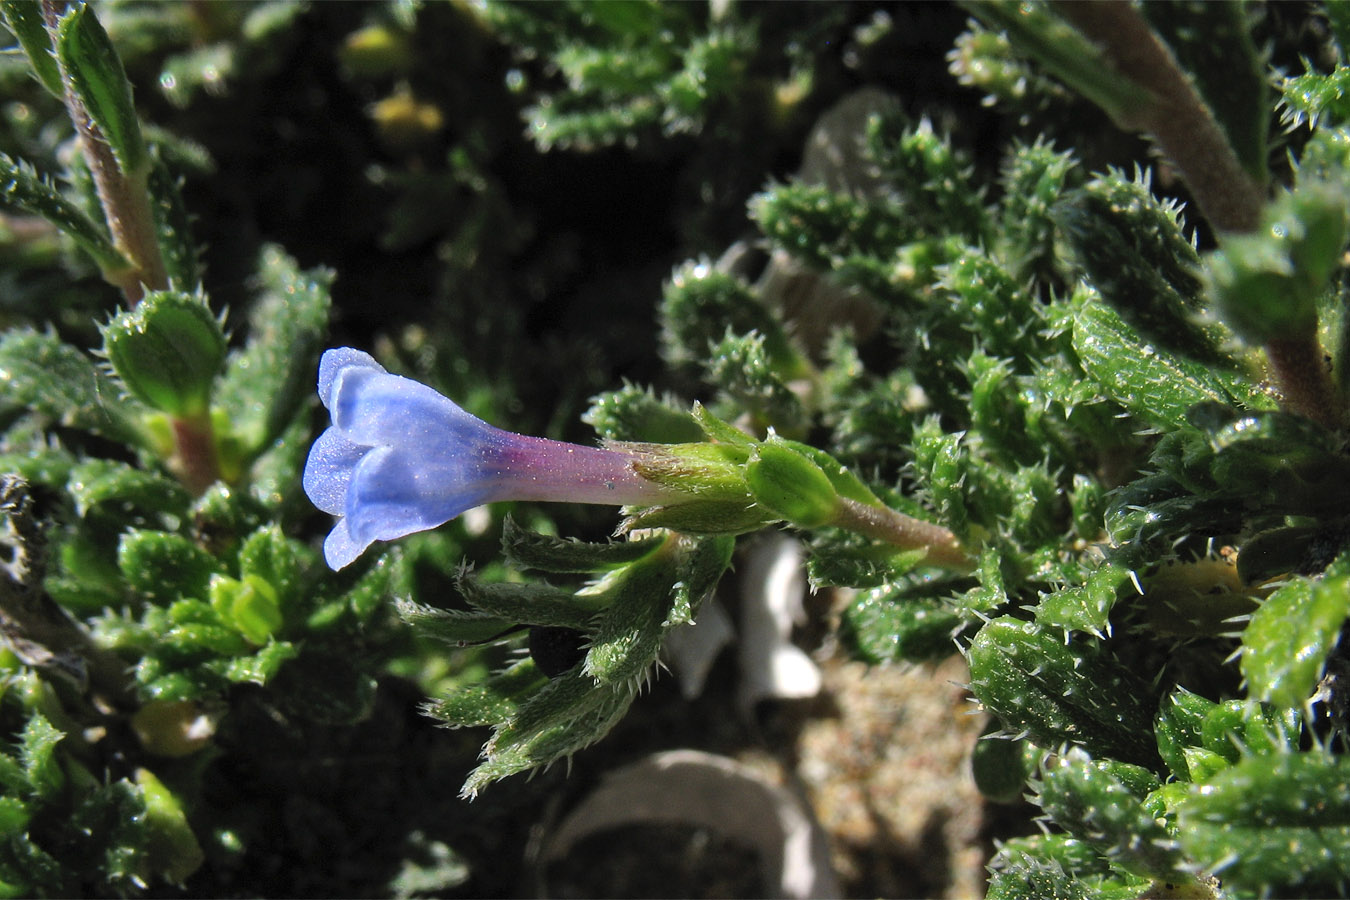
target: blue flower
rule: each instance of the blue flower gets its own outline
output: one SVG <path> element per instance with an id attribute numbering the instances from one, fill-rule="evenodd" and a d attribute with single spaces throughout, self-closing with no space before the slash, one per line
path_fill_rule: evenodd
<path id="1" fill-rule="evenodd" d="M 511 433 L 486 424 L 426 385 L 387 372 L 367 354 L 348 347 L 325 351 L 319 367 L 318 393 L 333 422 L 313 444 L 303 474 L 303 489 L 317 508 L 340 517 L 324 544 L 325 559 L 334 570 L 347 566 L 375 541 L 386 541 L 434 528 L 483 503 L 504 500 L 538 500 L 651 506 L 670 498 L 671 491 L 636 474 L 633 453 L 570 444 Z"/>

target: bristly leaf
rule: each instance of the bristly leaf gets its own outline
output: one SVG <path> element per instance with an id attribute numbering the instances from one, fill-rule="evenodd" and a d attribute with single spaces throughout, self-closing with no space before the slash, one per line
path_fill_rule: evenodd
<path id="1" fill-rule="evenodd" d="M 1164 426 L 1177 426 L 1185 423 L 1187 413 L 1193 406 L 1208 401 L 1248 408 L 1262 408 L 1272 404 L 1250 381 L 1238 374 L 1218 372 L 1200 363 L 1176 356 L 1142 339 L 1113 309 L 1086 296 L 1074 326 L 1073 343 L 1083 367 L 1107 395 L 1144 420 Z"/>
<path id="2" fill-rule="evenodd" d="M 55 97 L 63 99 L 64 89 L 58 63 L 53 55 L 50 35 L 45 26 L 39 0 L 0 0 L 0 12 L 10 30 L 16 36 L 40 83 Z"/>
<path id="3" fill-rule="evenodd" d="M 1185 852 L 1203 868 L 1217 873 L 1228 890 L 1255 896 L 1335 896 L 1343 893 L 1350 878 L 1345 861 L 1350 858 L 1350 760 L 1316 751 L 1248 757 L 1206 781 L 1204 790 L 1189 792 L 1178 809 L 1177 835 Z"/>
<path id="4" fill-rule="evenodd" d="M 1199 256 L 1181 231 L 1178 211 L 1157 201 L 1144 179 L 1129 180 L 1114 172 L 1062 201 L 1053 215 L 1090 279 L 1105 301 L 1143 337 L 1172 352 L 1220 366 L 1233 365 L 1221 355 L 1217 346 L 1224 336 L 1197 323 L 1203 284 L 1199 276 Z"/>
<path id="5" fill-rule="evenodd" d="M 503 522 L 502 535 L 502 550 L 507 559 L 520 568 L 555 573 L 593 573 L 617 568 L 637 561 L 655 550 L 662 542 L 662 537 L 654 537 L 605 543 L 591 543 L 561 538 L 529 531 L 518 524 L 513 517 L 508 516 Z"/>
<path id="6" fill-rule="evenodd" d="M 174 291 L 158 291 L 147 294 L 134 308 L 117 313 L 102 329 L 106 357 L 125 386 L 137 399 L 172 416 L 193 419 L 207 415 L 216 379 L 225 357 L 226 339 L 220 323 L 201 296 Z"/>
<path id="7" fill-rule="evenodd" d="M 1284 707 L 1300 708 L 1311 696 L 1324 670 L 1328 654 L 1335 648 L 1343 626 L 1350 613 L 1350 567 L 1343 557 L 1318 581 L 1299 577 L 1277 590 L 1255 611 L 1243 635 L 1241 668 L 1253 697 Z"/>
<path id="8" fill-rule="evenodd" d="M 154 218 L 157 237 L 171 287 L 186 292 L 194 292 L 200 288 L 201 278 L 198 256 L 199 249 L 193 238 L 188 214 L 183 202 L 178 179 L 170 171 L 156 146 L 151 153 L 152 164 L 149 175 L 148 188 L 152 201 L 151 211 Z"/>
<path id="9" fill-rule="evenodd" d="M 123 173 L 129 176 L 143 176 L 148 172 L 149 158 L 132 98 L 132 90 L 119 57 L 102 25 L 98 21 L 90 5 L 79 4 L 62 16 L 58 24 L 56 39 L 56 52 L 71 88 L 80 98 L 93 121 L 97 123 L 112 150 Z"/>
<path id="10" fill-rule="evenodd" d="M 136 446 L 147 446 L 151 440 L 140 424 L 147 411 L 138 403 L 125 396 L 116 381 L 102 372 L 88 357 L 51 335 L 19 330 L 0 337 L 0 383 L 4 383 L 5 391 L 0 397 L 0 408 L 9 411 L 28 409 L 64 427 L 76 428 Z"/>
<path id="11" fill-rule="evenodd" d="M 1066 742 L 1082 746 L 1095 756 L 1112 758 L 1157 770 L 1162 764 L 1151 738 L 1153 711 L 1156 707 L 1153 690 L 1134 672 L 1111 655 L 1102 644 L 1072 636 L 1068 638 L 1028 622 L 1004 616 L 983 626 L 968 650 L 972 690 L 981 703 L 999 717 L 1011 732 L 1025 732 L 1041 747 L 1054 748 Z"/>
<path id="12" fill-rule="evenodd" d="M 261 253 L 259 277 L 264 292 L 249 316 L 248 340 L 243 349 L 231 353 L 218 386 L 218 402 L 228 413 L 231 433 L 242 443 L 250 457 L 260 452 L 290 424 L 312 390 L 316 362 L 322 339 L 326 333 L 331 302 L 330 289 L 334 273 L 322 269 L 303 271 L 280 248 L 268 246 Z"/>
<path id="13" fill-rule="evenodd" d="M 0 203 L 12 208 L 41 217 L 72 239 L 79 247 L 88 253 L 104 273 L 124 271 L 130 268 L 130 263 L 114 246 L 105 229 L 86 214 L 80 207 L 63 196 L 29 166 L 0 152 Z"/>
<path id="14" fill-rule="evenodd" d="M 984 0 L 966 0 L 964 6 L 985 23 L 1005 31 L 1015 47 L 1036 60 L 1057 78 L 1109 112 L 1118 121 L 1129 116 L 1149 102 L 1149 95 L 1144 88 L 1120 76 L 1109 63 L 1101 50 L 1056 15 L 1049 4 L 1038 2 L 1013 4 Z"/>

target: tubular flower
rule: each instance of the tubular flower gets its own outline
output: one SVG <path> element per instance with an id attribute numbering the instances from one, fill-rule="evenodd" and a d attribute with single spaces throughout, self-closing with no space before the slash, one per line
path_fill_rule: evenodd
<path id="1" fill-rule="evenodd" d="M 652 507 L 670 501 L 680 492 L 644 478 L 634 469 L 639 457 L 623 450 L 588 447 L 506 432 L 483 422 L 434 390 L 416 381 L 388 373 L 368 354 L 349 348 L 327 350 L 320 361 L 318 393 L 333 423 L 313 444 L 303 473 L 303 489 L 317 508 L 340 517 L 324 544 L 326 562 L 335 570 L 347 566 L 375 541 L 386 541 L 439 526 L 478 504 L 504 500 L 556 501 Z"/>

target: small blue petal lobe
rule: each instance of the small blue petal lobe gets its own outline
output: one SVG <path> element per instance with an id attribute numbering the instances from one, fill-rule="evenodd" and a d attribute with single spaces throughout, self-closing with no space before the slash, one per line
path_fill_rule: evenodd
<path id="1" fill-rule="evenodd" d="M 371 369 L 383 374 L 386 370 L 381 366 L 368 354 L 353 348 L 345 347 L 327 350 L 323 354 L 320 361 L 318 380 L 318 394 L 324 406 L 331 409 L 330 398 L 333 383 L 338 373 L 347 368 Z"/>

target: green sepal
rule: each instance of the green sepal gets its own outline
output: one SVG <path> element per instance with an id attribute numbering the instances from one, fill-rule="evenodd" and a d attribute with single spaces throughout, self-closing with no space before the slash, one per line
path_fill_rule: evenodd
<path id="1" fill-rule="evenodd" d="M 1300 708 L 1311 697 L 1323 673 L 1328 656 L 1337 645 L 1344 624 L 1350 616 L 1350 566 L 1343 556 L 1318 581 L 1299 576 L 1271 594 L 1253 614 L 1244 632 L 1240 666 L 1251 696 L 1279 707 Z"/>
<path id="2" fill-rule="evenodd" d="M 436 639 L 457 647 L 478 644 L 496 639 L 521 627 L 519 622 L 478 610 L 444 609 L 397 599 L 395 607 L 400 618 L 416 629 L 419 635 Z"/>
<path id="3" fill-rule="evenodd" d="M 503 522 L 501 542 L 504 557 L 516 567 L 554 573 L 591 573 L 613 569 L 635 562 L 655 550 L 663 541 L 658 537 L 600 543 L 578 541 L 530 531 L 518 524 L 513 517 L 508 515 Z"/>
<path id="4" fill-rule="evenodd" d="M 753 444 L 753 439 L 743 431 L 713 415 L 705 406 L 696 401 L 691 414 L 694 420 L 708 441 L 749 449 Z"/>
<path id="5" fill-rule="evenodd" d="M 1092 845 L 1111 862 L 1137 874 L 1172 881 L 1185 880 L 1178 868 L 1183 861 L 1173 840 L 1141 803 L 1143 794 L 1133 790 L 1109 769 L 1075 747 L 1046 766 L 1041 778 L 1040 805 L 1053 821 L 1071 834 Z M 1149 789 L 1159 786 L 1155 777 Z"/>
<path id="6" fill-rule="evenodd" d="M 62 81 L 59 64 L 53 54 L 50 34 L 46 27 L 39 0 L 0 0 L 0 11 L 9 30 L 15 35 L 39 82 L 55 97 L 64 100 L 64 85 Z"/>
<path id="7" fill-rule="evenodd" d="M 1248 757 L 1207 780 L 1203 791 L 1192 792 L 1179 804 L 1177 835 L 1187 856 L 1206 869 L 1218 873 L 1226 890 L 1236 895 L 1285 896 L 1335 896 L 1344 890 L 1346 875 L 1345 860 L 1350 858 L 1350 760 L 1313 751 Z"/>
<path id="8" fill-rule="evenodd" d="M 150 437 L 140 423 L 145 411 L 140 404 L 125 397 L 113 379 L 100 371 L 87 356 L 52 335 L 14 329 L 0 338 L 0 380 L 6 387 L 0 398 L 0 409 L 8 413 L 20 410 L 32 411 L 62 426 L 86 431 L 138 447 L 150 445 Z"/>
<path id="9" fill-rule="evenodd" d="M 216 376 L 220 371 L 226 354 L 226 339 L 220 323 L 202 298 L 178 292 L 150 292 L 132 309 L 120 312 L 102 328 L 105 356 L 132 396 L 172 416 L 187 419 L 199 419 L 207 414 Z"/>
<path id="10" fill-rule="evenodd" d="M 582 673 L 580 665 L 550 680 L 523 699 L 506 722 L 498 725 L 485 748 L 483 762 L 470 774 L 463 787 L 462 795 L 471 797 L 492 782 L 516 773 L 539 767 L 571 754 L 604 736 L 630 706 L 635 693 L 632 687 L 597 687 L 593 678 Z"/>
<path id="11" fill-rule="evenodd" d="M 217 389 L 218 404 L 229 413 L 229 432 L 240 441 L 249 460 L 268 447 L 293 422 L 305 402 L 312 396 L 316 361 L 327 330 L 331 304 L 330 288 L 335 274 L 325 269 L 300 270 L 295 260 L 276 247 L 268 245 L 260 252 L 258 276 L 262 291 L 249 316 L 246 345 L 229 356 Z"/>
<path id="12" fill-rule="evenodd" d="M 63 15 L 59 21 L 56 33 L 56 53 L 70 87 L 80 99 L 91 118 L 99 126 L 123 173 L 129 176 L 142 176 L 148 172 L 149 158 L 132 98 L 132 90 L 119 57 L 106 32 L 95 16 L 91 5 L 79 4 Z"/>
<path id="13" fill-rule="evenodd" d="M 543 583 L 485 583 L 466 573 L 455 580 L 457 588 L 471 607 L 513 623 L 571 628 L 581 630 L 589 627 L 597 605 L 592 598 Z"/>
<path id="14" fill-rule="evenodd" d="M 1003 616 L 984 625 L 967 651 L 971 675 L 971 688 L 977 699 L 1013 732 L 1026 732 L 1039 746 L 1053 748 L 1065 743 L 1079 745 L 1095 756 L 1114 758 L 1156 770 L 1162 765 L 1151 737 L 1153 690 L 1132 671 L 1113 658 L 1101 643 L 1070 636 L 1067 641 L 1061 631 Z"/>
<path id="15" fill-rule="evenodd" d="M 829 523 L 835 516 L 839 500 L 830 478 L 813 460 L 772 436 L 758 444 L 752 452 L 745 468 L 746 482 L 756 503 L 777 517 L 799 527 L 810 529 Z"/>

